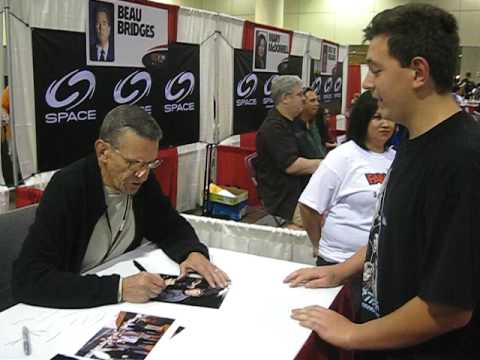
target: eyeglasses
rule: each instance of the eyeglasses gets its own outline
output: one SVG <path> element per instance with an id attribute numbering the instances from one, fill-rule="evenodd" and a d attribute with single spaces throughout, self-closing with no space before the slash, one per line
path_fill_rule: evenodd
<path id="1" fill-rule="evenodd" d="M 148 162 L 140 161 L 141 160 L 130 159 L 126 157 L 116 148 L 112 145 L 110 144 L 113 150 L 124 160 L 127 165 L 128 170 L 134 173 L 137 173 L 145 169 L 152 170 L 159 167 L 163 161 L 164 160 L 158 159 L 156 159 L 152 161 Z"/>

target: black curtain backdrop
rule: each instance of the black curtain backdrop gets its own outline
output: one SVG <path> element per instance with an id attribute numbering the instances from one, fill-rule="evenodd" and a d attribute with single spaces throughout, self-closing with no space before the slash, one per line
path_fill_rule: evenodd
<path id="1" fill-rule="evenodd" d="M 288 62 L 280 64 L 278 73 L 264 72 L 252 72 L 253 50 L 234 49 L 234 86 L 233 90 L 234 96 L 234 111 L 233 128 L 234 135 L 257 130 L 265 118 L 267 113 L 274 105 L 271 96 L 271 81 L 280 74 L 289 74 L 302 76 L 302 69 L 303 57 L 295 56 L 289 56 Z"/>
<path id="2" fill-rule="evenodd" d="M 319 100 L 322 106 L 328 109 L 331 114 L 341 114 L 342 96 L 343 72 L 343 62 L 339 62 L 335 68 L 332 75 L 320 75 L 315 73 L 314 69 L 320 67 L 315 66 L 315 62 L 318 62 L 322 60 L 312 60 L 311 65 L 310 74 L 311 84 L 310 86 L 314 88 L 319 96 Z"/>
<path id="3" fill-rule="evenodd" d="M 145 108 L 159 123 L 165 134 L 160 146 L 173 146 L 197 142 L 199 137 L 199 45 L 181 44 L 170 44 L 168 48 L 168 60 L 163 67 L 154 69 L 102 66 L 86 66 L 85 33 L 40 29 L 32 29 L 32 38 L 34 74 L 37 152 L 38 170 L 45 171 L 60 168 L 92 152 L 101 122 L 106 114 L 113 108 L 124 103 L 137 105 Z"/>

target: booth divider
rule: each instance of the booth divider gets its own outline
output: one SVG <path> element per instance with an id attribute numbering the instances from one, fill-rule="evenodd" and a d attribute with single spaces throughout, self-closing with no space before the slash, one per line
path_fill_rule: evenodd
<path id="1" fill-rule="evenodd" d="M 156 169 L 154 173 L 157 180 L 160 184 L 163 192 L 170 200 L 173 207 L 175 208 L 177 203 L 177 185 L 178 163 L 178 154 L 176 146 L 175 148 L 171 148 L 161 149 L 158 155 L 158 159 L 162 160 L 161 165 Z"/>
<path id="2" fill-rule="evenodd" d="M 252 181 L 248 171 L 245 165 L 245 157 L 255 152 L 255 148 L 247 147 L 239 147 L 222 145 L 218 145 L 216 162 L 217 168 L 217 184 L 222 185 L 234 186 L 248 191 L 248 205 L 253 206 L 259 206 L 260 204 L 255 185 Z"/>

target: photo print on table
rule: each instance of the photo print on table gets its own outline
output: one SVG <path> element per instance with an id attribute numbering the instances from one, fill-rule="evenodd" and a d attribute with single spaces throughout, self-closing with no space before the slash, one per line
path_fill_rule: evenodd
<path id="1" fill-rule="evenodd" d="M 219 309 L 230 287 L 222 288 L 214 288 L 209 286 L 206 280 L 200 277 L 191 275 L 177 280 L 177 275 L 160 274 L 168 286 L 155 298 L 151 300 L 173 303 L 213 308 Z"/>
<path id="2" fill-rule="evenodd" d="M 120 311 L 114 322 L 102 328 L 89 340 L 82 347 L 75 355 L 92 359 L 130 359 L 143 360 L 150 352 L 171 326 L 174 321 L 174 319 L 160 317 L 130 312 Z"/>

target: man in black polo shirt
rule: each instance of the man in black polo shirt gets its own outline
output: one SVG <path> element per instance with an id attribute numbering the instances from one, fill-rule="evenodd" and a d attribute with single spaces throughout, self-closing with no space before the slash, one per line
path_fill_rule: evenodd
<path id="1" fill-rule="evenodd" d="M 296 208 L 299 197 L 301 193 L 305 175 L 312 175 L 321 162 L 317 159 L 307 159 L 300 156 L 293 128 L 293 120 L 302 112 L 304 104 L 303 84 L 299 76 L 286 75 L 277 77 L 272 83 L 272 96 L 275 106 L 268 114 L 257 134 L 257 151 L 258 155 L 256 167 L 259 194 L 268 212 L 273 215 L 279 216 L 290 222 L 301 225 L 299 213 Z"/>

